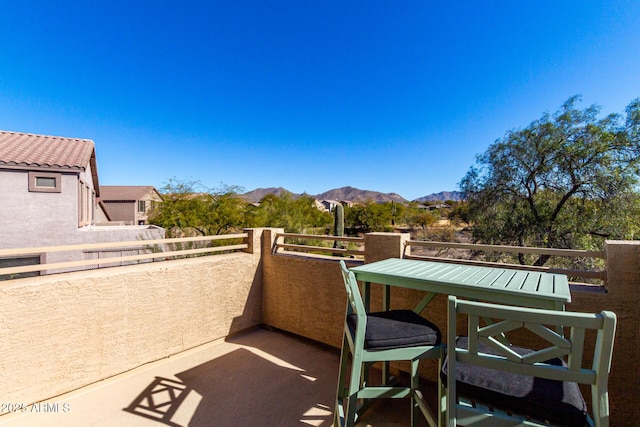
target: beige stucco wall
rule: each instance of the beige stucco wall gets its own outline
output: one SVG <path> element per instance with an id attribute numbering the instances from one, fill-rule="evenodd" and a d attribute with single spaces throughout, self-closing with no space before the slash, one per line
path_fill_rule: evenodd
<path id="1" fill-rule="evenodd" d="M 6 402 L 33 402 L 48 398 L 126 371 L 141 365 L 226 336 L 261 323 L 262 278 L 258 266 L 260 261 L 259 254 L 233 253 L 165 262 L 39 277 L 0 282 L 0 358 L 3 368 L 0 372 L 0 389 Z"/>
<path id="2" fill-rule="evenodd" d="M 267 325 L 303 336 L 336 347 L 340 347 L 346 306 L 346 294 L 338 262 L 317 257 L 306 257 L 301 255 L 275 254 L 263 246 L 263 323 Z M 263 244 L 269 244 L 275 240 L 275 234 L 283 229 L 265 229 Z M 348 266 L 355 266 L 358 261 L 348 261 Z"/>
<path id="3" fill-rule="evenodd" d="M 283 255 L 267 257 L 264 264 L 264 279 L 269 285 L 264 287 L 263 312 L 263 323 L 281 329 L 337 347 L 341 344 L 344 313 L 346 306 L 346 295 L 338 264 L 334 261 Z"/>

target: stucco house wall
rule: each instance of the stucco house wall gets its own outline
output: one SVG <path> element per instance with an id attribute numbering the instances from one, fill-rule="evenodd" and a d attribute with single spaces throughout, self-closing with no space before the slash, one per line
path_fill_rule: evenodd
<path id="1" fill-rule="evenodd" d="M 0 222 L 2 229 L 2 239 L 0 239 L 0 248 L 16 248 L 36 246 L 44 246 L 68 244 L 77 242 L 78 218 L 78 174 L 61 174 L 61 193 L 29 192 L 28 187 L 28 171 L 0 170 L 0 194 L 2 194 L 2 208 L 0 208 Z"/>

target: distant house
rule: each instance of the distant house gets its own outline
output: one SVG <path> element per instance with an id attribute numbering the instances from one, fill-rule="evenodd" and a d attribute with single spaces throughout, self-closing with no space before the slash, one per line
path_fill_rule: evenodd
<path id="1" fill-rule="evenodd" d="M 320 202 L 323 207 L 325 211 L 329 212 L 333 212 L 333 211 L 338 204 L 340 204 L 340 201 L 334 200 L 322 200 Z"/>
<path id="2" fill-rule="evenodd" d="M 426 206 L 427 211 L 428 210 L 432 210 L 447 209 L 451 208 L 451 206 L 446 204 L 439 203 L 439 204 L 430 205 Z"/>
<path id="3" fill-rule="evenodd" d="M 94 142 L 88 139 L 73 138 L 0 131 L 0 248 L 5 249 L 136 240 L 164 238 L 164 229 L 156 227 L 99 227 L 95 225 L 96 217 L 108 217 L 96 202 L 101 195 Z M 70 261 L 98 256 L 88 252 L 70 252 L 49 253 L 47 261 Z M 38 257 L 45 256 L 35 252 L 26 263 L 39 263 Z M 20 261 L 3 259 L 4 265 Z"/>
<path id="4" fill-rule="evenodd" d="M 340 204 L 347 207 L 351 207 L 357 203 L 349 201 L 341 200 L 342 201 L 334 200 L 319 200 L 315 199 L 315 205 L 319 210 L 327 212 L 333 212 L 336 206 Z"/>
<path id="5" fill-rule="evenodd" d="M 121 222 L 127 225 L 141 225 L 148 224 L 148 217 L 150 212 L 154 209 L 156 204 L 162 202 L 162 198 L 158 191 L 152 186 L 102 186 L 100 190 L 101 194 L 99 201 L 104 209 L 109 220 Z"/>

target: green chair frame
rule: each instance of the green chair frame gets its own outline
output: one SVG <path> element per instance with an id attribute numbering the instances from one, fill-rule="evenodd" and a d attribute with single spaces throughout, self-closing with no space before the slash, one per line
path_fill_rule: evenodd
<path id="1" fill-rule="evenodd" d="M 348 298 L 339 371 L 338 386 L 334 419 L 334 426 L 353 426 L 361 415 L 371 404 L 373 399 L 382 398 L 411 398 L 411 426 L 415 425 L 420 410 L 430 426 L 439 425 L 441 421 L 432 414 L 427 405 L 419 388 L 419 379 L 418 368 L 420 359 L 438 359 L 438 371 L 440 371 L 444 354 L 444 345 L 404 347 L 370 351 L 365 348 L 365 335 L 367 327 L 367 315 L 355 275 L 348 270 L 344 261 L 339 261 Z M 393 361 L 411 361 L 411 378 L 409 387 L 401 387 L 390 384 L 372 385 L 368 383 L 369 369 L 375 362 L 390 362 Z M 353 336 L 347 321 L 348 317 L 353 314 L 357 316 L 356 330 Z M 353 356 L 348 384 L 346 383 L 349 373 L 349 355 Z M 437 401 L 441 400 L 440 392 Z"/>
<path id="2" fill-rule="evenodd" d="M 456 393 L 456 364 L 462 363 L 540 378 L 591 385 L 591 414 L 587 414 L 587 425 L 602 427 L 609 426 L 608 378 L 611 362 L 616 325 L 616 315 L 609 311 L 593 314 L 515 307 L 460 300 L 450 295 L 448 302 L 448 318 L 446 380 L 446 403 L 442 404 L 448 426 L 529 426 L 550 425 L 543 421 L 536 421 L 530 417 L 499 409 L 500 402 L 473 402 Z M 523 328 L 538 337 L 545 342 L 530 353 L 522 355 L 510 350 L 511 346 L 503 340 L 505 334 Z M 456 347 L 457 319 L 467 318 L 468 349 Z M 593 352 L 586 350 L 585 335 L 588 330 L 595 330 L 596 341 Z M 479 343 L 490 346 L 495 355 L 479 352 Z M 544 363 L 553 358 L 559 358 L 565 361 L 563 367 Z M 484 317 L 494 320 L 491 324 L 480 323 Z M 565 329 L 569 334 L 558 333 L 559 329 Z M 589 366 L 583 357 L 592 361 Z"/>

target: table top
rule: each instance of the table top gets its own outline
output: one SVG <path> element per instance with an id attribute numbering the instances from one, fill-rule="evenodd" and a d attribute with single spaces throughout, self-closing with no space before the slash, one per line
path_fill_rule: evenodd
<path id="1" fill-rule="evenodd" d="M 494 267 L 464 265 L 451 263 L 392 258 L 351 268 L 356 277 L 359 281 L 410 288 L 474 299 L 506 304 L 537 307 L 556 306 L 572 302 L 567 277 L 561 274 L 527 271 Z"/>

